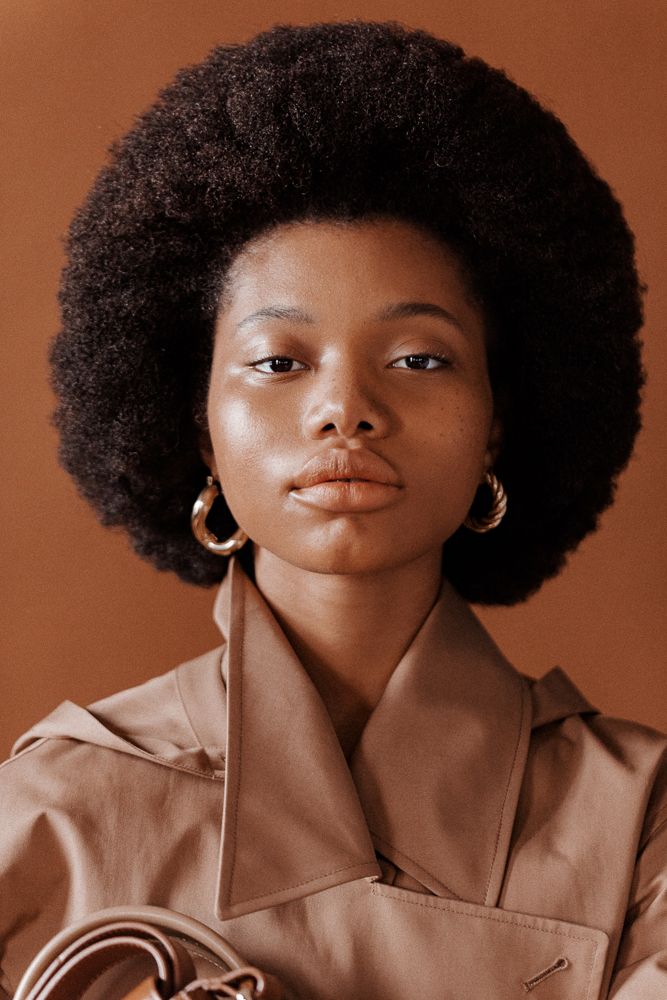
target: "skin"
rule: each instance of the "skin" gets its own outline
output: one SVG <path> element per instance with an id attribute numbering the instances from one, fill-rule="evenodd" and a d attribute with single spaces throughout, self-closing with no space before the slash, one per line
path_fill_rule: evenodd
<path id="1" fill-rule="evenodd" d="M 441 592 L 441 547 L 465 519 L 479 484 L 498 453 L 501 431 L 489 382 L 483 312 L 470 293 L 454 252 L 431 235 L 402 220 L 382 218 L 345 223 L 312 221 L 284 224 L 246 245 L 229 270 L 218 312 L 208 403 L 208 430 L 201 454 L 221 486 L 232 515 L 253 541 L 256 583 L 323 698 L 347 759 L 394 669 Z M 370 511 L 330 512 L 297 501 L 291 488 L 307 459 L 330 448 L 368 448 L 387 461 L 401 482 L 383 508 Z M 400 302 L 431 303 L 450 313 L 453 321 L 425 313 L 389 319 L 375 318 L 382 308 Z M 276 305 L 295 307 L 310 315 L 311 321 L 273 317 L 247 318 L 257 310 Z M 260 360 L 270 356 L 293 360 L 276 364 Z M 446 363 L 425 356 L 444 354 Z"/>

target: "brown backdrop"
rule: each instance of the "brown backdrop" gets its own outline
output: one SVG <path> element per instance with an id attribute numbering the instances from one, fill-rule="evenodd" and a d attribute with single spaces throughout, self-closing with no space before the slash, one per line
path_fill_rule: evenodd
<path id="1" fill-rule="evenodd" d="M 2 307 L 2 672 L 0 696 L 0 757 L 16 736 L 64 699 L 85 703 L 163 671 L 219 642 L 209 615 L 214 592 L 189 587 L 139 561 L 122 535 L 102 529 L 57 465 L 45 360 L 46 346 L 57 325 L 56 290 L 62 259 L 61 237 L 105 157 L 106 149 L 181 65 L 199 60 L 218 42 L 241 40 L 272 24 L 350 18 L 397 19 L 447 37 L 509 73 L 558 114 L 620 198 L 637 237 L 640 271 L 649 288 L 645 337 L 649 380 L 645 404 L 645 424 L 633 462 L 621 481 L 616 506 L 605 515 L 599 532 L 584 543 L 563 574 L 523 607 L 482 612 L 483 619 L 516 666 L 535 676 L 559 662 L 599 707 L 667 730 L 667 681 L 664 656 L 666 451 L 664 446 L 665 288 L 661 280 L 658 235 L 665 232 L 660 153 L 665 144 L 659 95 L 664 92 L 664 6 L 649 0 L 470 0 L 371 2 L 275 0 L 255 5 L 197 0 L 3 0 L 0 13 L 3 135 Z"/>

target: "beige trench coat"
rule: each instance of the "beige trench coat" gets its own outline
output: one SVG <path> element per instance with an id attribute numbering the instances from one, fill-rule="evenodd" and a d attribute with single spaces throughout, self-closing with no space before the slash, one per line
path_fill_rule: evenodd
<path id="1" fill-rule="evenodd" d="M 197 917 L 225 935 L 246 959 L 279 975 L 300 1000 L 436 998 L 446 1000 L 589 1000 L 665 1000 L 667 996 L 667 738 L 650 729 L 597 714 L 558 667 L 534 682 L 508 664 L 465 602 L 439 599 L 390 678 L 348 765 L 322 701 L 263 598 L 234 557 L 214 606 L 224 645 L 160 677 L 82 709 L 67 701 L 20 739 L 0 773 L 0 926 L 2 986 L 9 997 L 34 952 L 59 928 L 95 909 L 125 903 L 166 905 Z"/>

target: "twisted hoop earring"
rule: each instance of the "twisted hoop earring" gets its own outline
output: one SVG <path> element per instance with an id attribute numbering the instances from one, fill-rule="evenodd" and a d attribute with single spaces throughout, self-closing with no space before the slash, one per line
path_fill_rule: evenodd
<path id="1" fill-rule="evenodd" d="M 476 518 L 469 514 L 464 521 L 464 526 L 478 533 L 485 533 L 497 527 L 504 517 L 507 507 L 507 496 L 502 485 L 496 476 L 490 471 L 486 471 L 484 481 L 491 491 L 493 496 L 493 502 L 491 508 L 487 514 L 480 518 Z"/>
<path id="2" fill-rule="evenodd" d="M 194 536 L 207 550 L 217 555 L 229 556 L 241 549 L 249 537 L 240 527 L 232 536 L 221 542 L 206 526 L 206 519 L 216 498 L 223 494 L 218 484 L 210 474 L 206 479 L 207 484 L 199 494 L 192 508 L 191 525 Z"/>

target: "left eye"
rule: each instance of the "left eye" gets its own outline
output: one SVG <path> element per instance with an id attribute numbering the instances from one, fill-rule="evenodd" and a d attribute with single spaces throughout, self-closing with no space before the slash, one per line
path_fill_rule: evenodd
<path id="1" fill-rule="evenodd" d="M 449 359 L 442 355 L 422 354 L 412 354 L 399 359 L 399 362 L 394 362 L 393 367 L 404 367 L 410 370 L 434 370 L 434 368 L 442 367 L 449 364 Z M 431 361 L 435 361 L 437 365 L 429 367 Z M 398 364 L 405 361 L 405 365 Z"/>
<path id="2" fill-rule="evenodd" d="M 273 374 L 288 373 L 294 370 L 291 366 L 294 364 L 301 364 L 293 359 L 288 357 L 276 356 L 272 356 L 254 362 L 249 366 L 267 374 Z M 277 366 L 275 367 L 270 367 L 269 370 L 258 368 L 261 365 Z"/>

